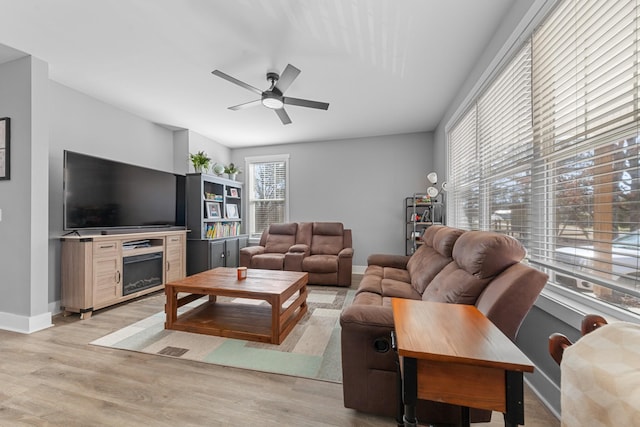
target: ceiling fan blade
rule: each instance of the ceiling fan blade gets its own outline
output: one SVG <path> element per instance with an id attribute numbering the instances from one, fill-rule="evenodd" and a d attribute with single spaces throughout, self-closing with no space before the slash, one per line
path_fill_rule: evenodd
<path id="1" fill-rule="evenodd" d="M 282 109 L 276 109 L 274 110 L 284 125 L 290 124 L 291 122 L 291 120 L 284 108 L 280 108 Z"/>
<path id="2" fill-rule="evenodd" d="M 218 70 L 215 70 L 211 73 L 226 80 L 237 85 L 256 93 L 259 95 L 263 94 L 261 90 L 241 81 L 225 73 Z"/>
<path id="3" fill-rule="evenodd" d="M 288 64 L 285 69 L 280 76 L 275 86 L 281 93 L 284 93 L 297 77 L 300 73 L 302 71 L 298 69 L 290 64 Z"/>
<path id="4" fill-rule="evenodd" d="M 260 100 L 256 100 L 237 105 L 229 107 L 228 108 L 228 109 L 236 111 L 237 110 L 244 109 L 250 107 L 251 107 L 263 104 L 261 103 L 263 102 L 259 99 Z"/>
<path id="5" fill-rule="evenodd" d="M 329 106 L 329 103 L 319 102 L 310 100 L 295 98 L 287 97 L 283 97 L 284 104 L 293 105 L 311 108 L 327 110 Z"/>

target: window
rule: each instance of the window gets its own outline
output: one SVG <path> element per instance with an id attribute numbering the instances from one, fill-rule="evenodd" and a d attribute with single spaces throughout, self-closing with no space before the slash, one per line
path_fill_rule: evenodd
<path id="1" fill-rule="evenodd" d="M 449 131 L 449 216 L 454 226 L 502 231 L 520 239 L 527 247 L 529 260 L 549 272 L 551 282 L 640 314 L 640 91 L 638 58 L 640 54 L 640 9 L 635 0 L 587 2 L 567 0 L 560 2 L 510 63 L 475 101 L 468 112 Z"/>
<path id="2" fill-rule="evenodd" d="M 288 210 L 288 169 L 289 155 L 284 155 L 273 156 L 253 157 L 244 159 L 248 173 L 248 203 L 249 209 L 248 226 L 250 237 L 259 238 L 264 230 L 272 223 L 279 223 L 288 222 L 289 215 Z"/>
<path id="3" fill-rule="evenodd" d="M 552 277 L 555 281 L 595 297 L 640 313 L 640 287 L 638 283 L 640 248 L 632 239 L 639 232 L 640 206 L 638 115 L 640 108 L 638 101 L 638 7 L 635 1 L 582 2 L 572 0 L 561 3 L 533 36 L 533 51 L 534 137 L 540 153 L 540 166 L 533 179 L 548 195 L 544 201 L 547 208 L 546 227 L 541 227 L 531 259 L 551 268 Z"/>

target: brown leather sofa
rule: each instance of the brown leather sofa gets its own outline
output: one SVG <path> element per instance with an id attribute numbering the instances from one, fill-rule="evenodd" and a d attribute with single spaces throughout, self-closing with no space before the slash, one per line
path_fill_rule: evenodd
<path id="1" fill-rule="evenodd" d="M 445 226 L 432 226 L 424 233 L 422 246 L 411 256 L 389 255 L 372 255 L 368 257 L 368 265 L 351 306 L 344 309 L 340 316 L 344 406 L 364 412 L 395 417 L 397 410 L 398 380 L 396 355 L 391 347 L 390 334 L 394 327 L 391 305 L 391 297 L 461 304 L 473 304 L 511 339 L 515 340 L 520 325 L 547 281 L 547 275 L 520 262 L 526 254 L 524 247 L 514 238 L 498 233 L 478 231 L 465 231 Z M 423 423 L 459 423 L 461 409 L 455 405 L 420 400 L 416 408 L 419 421 Z M 470 414 L 471 422 L 485 422 L 490 420 L 491 412 L 471 409 Z"/>
<path id="2" fill-rule="evenodd" d="M 336 222 L 301 222 L 293 223 L 272 224 L 263 232 L 258 246 L 251 246 L 240 249 L 240 265 L 249 268 L 294 271 L 303 271 L 309 273 L 309 284 L 320 285 L 334 285 L 347 287 L 351 285 L 353 252 L 352 243 L 352 234 L 350 229 L 345 229 L 342 223 Z"/>

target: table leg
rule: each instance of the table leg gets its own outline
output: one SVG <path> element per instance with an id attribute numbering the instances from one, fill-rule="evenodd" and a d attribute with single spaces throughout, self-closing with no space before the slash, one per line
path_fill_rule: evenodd
<path id="1" fill-rule="evenodd" d="M 166 298 L 165 309 L 165 328 L 170 329 L 177 319 L 177 293 L 172 286 L 167 286 L 166 284 L 165 289 Z"/>
<path id="2" fill-rule="evenodd" d="M 470 412 L 469 407 L 465 406 L 461 406 L 461 426 L 464 427 L 470 427 Z"/>
<path id="3" fill-rule="evenodd" d="M 400 365 L 400 360 L 399 356 L 397 352 L 397 345 L 395 331 L 390 331 L 391 345 L 392 349 L 395 355 L 396 373 L 397 378 L 396 387 L 396 397 L 397 401 L 396 414 L 396 422 L 398 427 L 404 427 L 403 415 L 404 417 L 404 407 L 402 395 L 403 391 L 402 371 Z"/>
<path id="4" fill-rule="evenodd" d="M 404 416 L 403 418 L 405 427 L 417 427 L 417 421 L 415 412 L 415 408 L 417 400 L 417 361 L 415 358 L 405 357 L 403 359 L 403 399 L 405 407 Z"/>
<path id="5" fill-rule="evenodd" d="M 524 407 L 523 384 L 523 373 L 515 371 L 506 371 L 505 375 L 506 381 L 506 411 L 504 415 L 505 427 L 515 427 L 519 425 L 524 425 Z"/>
<path id="6" fill-rule="evenodd" d="M 282 303 L 281 299 L 278 297 L 276 297 L 270 300 L 272 313 L 271 330 L 271 342 L 275 344 L 280 344 L 280 314 Z"/>

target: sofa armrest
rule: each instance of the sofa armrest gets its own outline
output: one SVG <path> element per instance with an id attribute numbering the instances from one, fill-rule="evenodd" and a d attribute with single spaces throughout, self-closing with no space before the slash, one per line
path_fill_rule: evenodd
<path id="1" fill-rule="evenodd" d="M 344 248 L 338 253 L 338 257 L 341 258 L 352 258 L 353 256 L 354 251 L 353 248 Z"/>
<path id="2" fill-rule="evenodd" d="M 337 286 L 351 286 L 352 280 L 353 248 L 343 248 L 337 255 L 338 269 Z"/>
<path id="3" fill-rule="evenodd" d="M 251 266 L 251 258 L 255 255 L 264 253 L 265 249 L 263 246 L 246 246 L 248 247 L 241 248 L 239 252 L 240 258 L 240 266 L 250 268 Z"/>
<path id="4" fill-rule="evenodd" d="M 308 256 L 310 252 L 310 249 L 308 245 L 304 244 L 295 244 L 289 248 L 288 252 L 293 253 L 304 253 L 305 256 Z"/>
<path id="5" fill-rule="evenodd" d="M 241 248 L 239 252 L 244 253 L 250 256 L 252 256 L 264 253 L 265 249 L 263 246 L 246 246 L 248 247 Z"/>
<path id="6" fill-rule="evenodd" d="M 342 312 L 340 318 L 340 323 L 342 327 L 348 327 L 350 325 L 373 329 L 380 328 L 386 328 L 390 331 L 394 328 L 393 315 L 391 307 L 354 304 L 345 308 Z"/>
<path id="7" fill-rule="evenodd" d="M 368 265 L 377 265 L 383 267 L 389 267 L 401 269 L 406 269 L 407 264 L 411 256 L 396 255 L 390 254 L 371 254 L 367 259 Z"/>
<path id="8" fill-rule="evenodd" d="M 284 258 L 284 271 L 302 271 L 302 263 L 304 258 L 308 255 L 308 251 L 306 252 L 290 252 L 285 253 Z"/>

